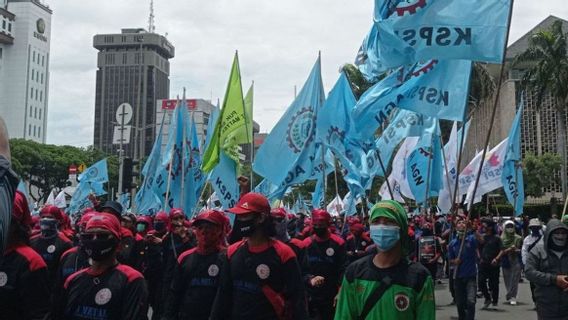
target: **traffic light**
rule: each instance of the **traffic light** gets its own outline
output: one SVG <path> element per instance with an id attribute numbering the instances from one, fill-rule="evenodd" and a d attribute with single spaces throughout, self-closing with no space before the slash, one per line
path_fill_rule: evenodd
<path id="1" fill-rule="evenodd" d="M 121 192 L 124 193 L 124 192 L 128 192 L 132 189 L 133 169 L 133 160 L 130 158 L 125 158 L 123 159 L 122 180 L 122 188 Z"/>

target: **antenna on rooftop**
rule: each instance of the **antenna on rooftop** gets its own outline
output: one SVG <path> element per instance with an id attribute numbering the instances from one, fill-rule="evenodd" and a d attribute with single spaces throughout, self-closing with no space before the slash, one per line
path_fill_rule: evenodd
<path id="1" fill-rule="evenodd" d="M 149 33 L 153 33 L 155 32 L 154 15 L 154 11 L 153 0 L 151 0 L 150 3 L 150 13 L 148 21 L 148 31 Z"/>

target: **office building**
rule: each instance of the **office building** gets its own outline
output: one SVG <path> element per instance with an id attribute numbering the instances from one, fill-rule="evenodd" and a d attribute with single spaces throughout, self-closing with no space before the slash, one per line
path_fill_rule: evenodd
<path id="1" fill-rule="evenodd" d="M 37 0 L 2 0 L 0 6 L 0 114 L 5 120 L 10 137 L 15 138 L 22 138 L 42 143 L 46 142 L 49 86 L 49 70 L 51 31 L 51 20 L 52 10 L 45 4 Z"/>
<path id="2" fill-rule="evenodd" d="M 100 34 L 94 36 L 93 45 L 98 51 L 96 79 L 94 133 L 94 146 L 108 153 L 117 153 L 118 145 L 113 144 L 114 127 L 118 125 L 116 118 L 116 111 L 121 103 L 129 103 L 133 109 L 133 119 L 128 123 L 131 127 L 128 143 L 124 145 L 125 155 L 135 159 L 140 159 L 150 153 L 156 133 L 156 100 L 169 98 L 169 80 L 170 68 L 169 59 L 174 58 L 174 47 L 164 36 L 139 29 L 122 29 L 121 33 L 113 34 Z"/>

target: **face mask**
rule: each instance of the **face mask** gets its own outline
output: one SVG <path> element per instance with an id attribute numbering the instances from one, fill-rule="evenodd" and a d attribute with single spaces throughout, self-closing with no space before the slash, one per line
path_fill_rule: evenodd
<path id="1" fill-rule="evenodd" d="M 81 237 L 81 242 L 83 245 L 84 251 L 88 257 L 95 261 L 101 261 L 111 257 L 115 250 L 118 244 L 118 240 L 111 236 L 104 236 L 100 238 L 93 239 L 92 234 L 83 234 Z"/>
<path id="2" fill-rule="evenodd" d="M 159 221 L 154 223 L 154 230 L 158 231 L 156 232 L 161 232 L 165 231 L 166 227 L 166 225 L 163 221 Z"/>
<path id="3" fill-rule="evenodd" d="M 567 242 L 568 236 L 568 234 L 564 233 L 559 233 L 553 232 L 551 235 L 552 240 L 554 245 L 561 248 L 565 247 Z"/>
<path id="4" fill-rule="evenodd" d="M 313 227 L 314 234 L 319 237 L 321 238 L 326 236 L 328 232 L 328 228 L 326 227 Z"/>
<path id="5" fill-rule="evenodd" d="M 530 227 L 530 229 L 531 235 L 535 236 L 539 236 L 541 233 L 541 227 Z"/>
<path id="6" fill-rule="evenodd" d="M 459 230 L 457 231 L 456 232 L 458 236 L 459 237 L 463 237 L 465 235 L 465 231 L 462 230 L 462 231 Z"/>
<path id="7" fill-rule="evenodd" d="M 146 225 L 144 224 L 137 224 L 136 226 L 137 232 L 144 232 L 146 229 Z"/>
<path id="8" fill-rule="evenodd" d="M 255 219 L 250 219 L 248 220 L 243 220 L 239 221 L 240 223 L 240 231 L 242 236 L 245 237 L 250 237 L 255 231 L 256 230 Z"/>
<path id="9" fill-rule="evenodd" d="M 400 239 L 400 227 L 396 226 L 380 225 L 370 225 L 370 236 L 373 241 L 377 246 L 377 249 L 381 252 L 388 251 L 393 248 Z"/>
<path id="10" fill-rule="evenodd" d="M 55 219 L 49 218 L 42 218 L 40 221 L 40 227 L 41 233 L 44 238 L 52 238 L 56 236 L 57 236 L 58 231 L 57 227 L 59 222 Z"/>

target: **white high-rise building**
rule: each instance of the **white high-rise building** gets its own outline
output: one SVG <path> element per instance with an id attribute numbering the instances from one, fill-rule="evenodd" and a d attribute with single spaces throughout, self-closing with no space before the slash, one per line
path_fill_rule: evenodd
<path id="1" fill-rule="evenodd" d="M 22 138 L 44 143 L 46 139 L 46 132 L 48 105 L 49 71 L 49 62 L 52 10 L 45 4 L 37 0 L 0 0 L 0 25 L 0 114 L 5 120 L 11 138 Z"/>

